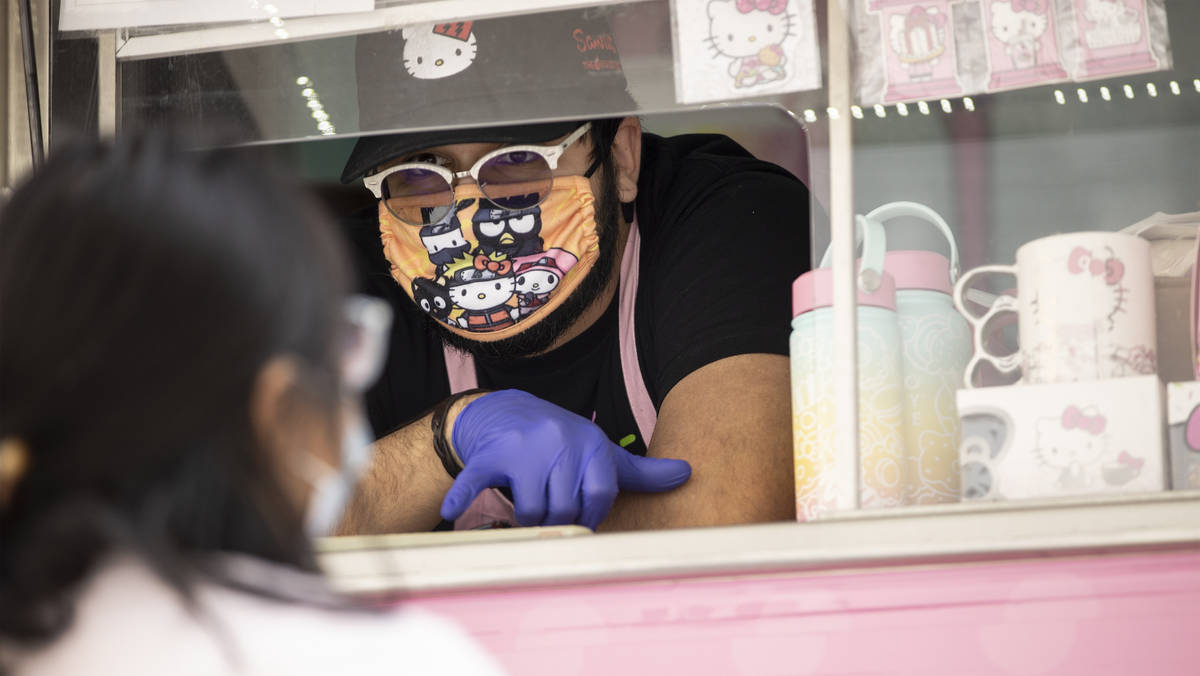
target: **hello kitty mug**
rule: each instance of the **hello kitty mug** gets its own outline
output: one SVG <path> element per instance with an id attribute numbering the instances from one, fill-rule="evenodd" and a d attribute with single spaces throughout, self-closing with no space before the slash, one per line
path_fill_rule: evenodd
<path id="1" fill-rule="evenodd" d="M 1050 236 L 1027 243 L 1016 251 L 1016 265 L 986 265 L 971 270 L 957 282 L 954 292 L 954 305 L 974 327 L 974 353 L 964 373 L 964 384 L 969 388 L 981 362 L 988 362 L 1003 374 L 1021 370 L 1021 383 L 1058 383 L 1105 379 L 1157 373 L 1154 290 L 1149 241 L 1131 234 L 1106 232 L 1078 232 Z M 982 314 L 971 310 L 978 305 L 968 298 L 968 290 L 980 275 L 1010 274 L 1017 277 L 1017 296 L 1000 294 Z M 1011 355 L 997 355 L 987 351 L 984 340 L 990 321 L 1004 313 L 1017 314 L 1019 350 Z"/>

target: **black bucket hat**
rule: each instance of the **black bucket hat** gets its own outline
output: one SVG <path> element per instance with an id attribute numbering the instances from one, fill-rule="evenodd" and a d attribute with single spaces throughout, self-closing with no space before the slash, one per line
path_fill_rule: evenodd
<path id="1" fill-rule="evenodd" d="M 637 107 L 630 94 L 608 20 L 595 10 L 544 13 L 517 17 L 410 26 L 397 30 L 358 36 L 356 50 L 360 129 L 366 132 L 411 127 L 444 127 L 447 118 L 479 116 L 480 127 L 370 136 L 359 138 L 340 177 L 345 184 L 360 178 L 370 170 L 402 154 L 449 143 L 491 142 L 504 143 L 543 143 L 562 137 L 579 126 L 579 121 L 531 124 L 518 121 L 545 119 L 551 107 L 560 116 L 595 118 L 635 112 Z"/>

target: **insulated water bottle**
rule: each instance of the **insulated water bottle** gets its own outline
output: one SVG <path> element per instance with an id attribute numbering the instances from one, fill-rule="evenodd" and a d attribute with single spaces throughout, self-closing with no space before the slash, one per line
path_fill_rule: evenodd
<path id="1" fill-rule="evenodd" d="M 859 430 L 860 471 L 857 487 L 840 478 L 847 475 L 847 463 L 854 463 L 835 442 L 833 431 L 835 416 L 833 340 L 832 269 L 818 268 L 799 276 L 793 285 L 793 317 L 790 347 L 793 417 L 794 463 L 797 519 L 807 521 L 853 507 L 855 490 L 862 508 L 896 506 L 903 503 L 904 415 L 900 333 L 897 319 L 895 285 L 890 275 L 863 263 L 858 292 Z M 863 279 L 879 282 L 874 291 L 863 291 Z"/>
<path id="2" fill-rule="evenodd" d="M 971 337 L 968 323 L 953 306 L 952 291 L 958 269 L 957 245 L 948 224 L 933 209 L 914 202 L 896 202 L 881 206 L 864 216 L 866 221 L 881 224 L 896 217 L 914 217 L 932 225 L 948 240 L 950 259 L 934 251 L 914 250 L 886 252 L 883 269 L 895 279 L 897 316 L 903 347 L 905 429 L 904 504 L 927 504 L 958 501 L 960 490 L 958 452 L 960 425 L 955 402 L 962 375 L 971 355 Z"/>

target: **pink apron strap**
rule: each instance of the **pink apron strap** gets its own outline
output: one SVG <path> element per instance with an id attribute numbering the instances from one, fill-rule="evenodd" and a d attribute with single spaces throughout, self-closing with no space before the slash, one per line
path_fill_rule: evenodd
<path id="1" fill-rule="evenodd" d="M 622 258 L 618 297 L 620 358 L 625 390 L 643 443 L 648 447 L 656 424 L 657 415 L 642 376 L 637 353 L 634 322 L 636 294 L 638 286 L 640 251 L 640 237 L 635 217 L 631 227 Z M 516 523 L 512 503 L 498 490 L 490 489 L 481 493 L 455 523 L 455 530 L 470 530 L 500 522 Z M 456 350 L 443 343 L 443 352 L 451 394 L 477 388 L 478 382 L 474 359 L 469 353 Z"/>
<path id="2" fill-rule="evenodd" d="M 443 353 L 451 394 L 455 394 L 465 391 L 478 388 L 478 383 L 474 360 L 470 353 L 454 349 L 443 342 Z"/>
<path id="3" fill-rule="evenodd" d="M 627 397 L 644 445 L 648 448 L 657 420 L 657 413 L 644 382 L 637 353 L 635 326 L 635 304 L 638 287 L 640 254 L 640 236 L 636 216 L 630 229 L 622 259 L 619 289 L 619 338 L 622 373 Z"/>

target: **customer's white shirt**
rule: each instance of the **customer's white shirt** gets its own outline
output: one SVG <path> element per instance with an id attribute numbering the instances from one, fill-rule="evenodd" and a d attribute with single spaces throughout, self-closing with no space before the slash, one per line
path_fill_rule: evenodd
<path id="1" fill-rule="evenodd" d="M 165 584 L 146 567 L 130 557 L 121 557 L 104 567 L 83 587 L 70 628 L 46 647 L 17 655 L 15 676 L 70 676 L 110 674 L 124 676 L 182 676 L 218 674 L 282 675 L 491 675 L 503 673 L 492 659 L 462 631 L 444 619 L 404 607 L 382 612 L 338 610 L 307 604 L 279 601 L 205 582 L 197 587 L 195 609 L 190 609 L 175 590 Z M 277 572 L 284 578 L 298 574 L 250 561 L 251 570 Z"/>

